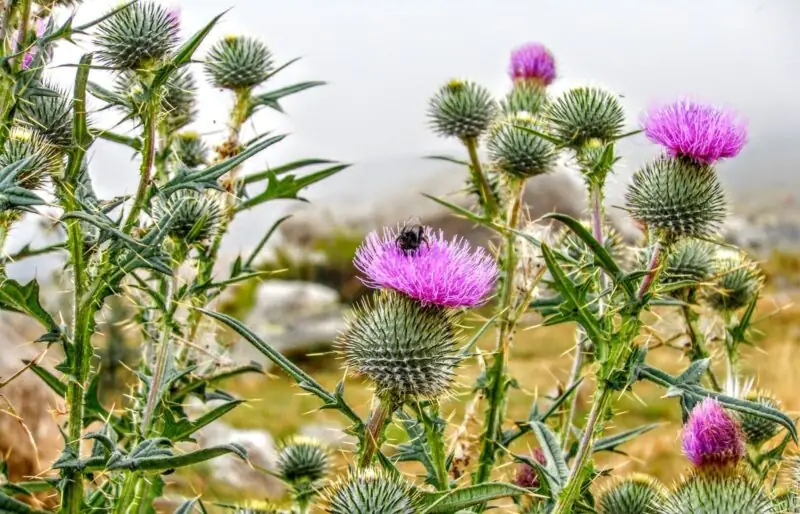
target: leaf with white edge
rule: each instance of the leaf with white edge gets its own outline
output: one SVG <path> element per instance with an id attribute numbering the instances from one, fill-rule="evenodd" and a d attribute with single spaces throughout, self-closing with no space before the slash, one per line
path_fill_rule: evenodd
<path id="1" fill-rule="evenodd" d="M 316 87 L 327 84 L 323 81 L 307 81 L 288 86 L 272 91 L 255 95 L 251 101 L 247 117 L 249 117 L 263 107 L 271 108 L 281 113 L 284 112 L 279 102 L 282 98 Z"/>
<path id="2" fill-rule="evenodd" d="M 654 423 L 645 425 L 616 434 L 598 439 L 593 446 L 593 452 L 608 451 L 620 453 L 615 449 L 619 446 L 641 435 L 654 429 L 660 425 L 655 423 Z"/>
<path id="3" fill-rule="evenodd" d="M 425 507 L 421 509 L 420 514 L 453 514 L 461 510 L 486 503 L 495 500 L 515 496 L 535 496 L 530 491 L 511 484 L 500 482 L 494 482 L 475 485 L 444 492 L 436 492 L 420 491 L 422 502 Z"/>
<path id="4" fill-rule="evenodd" d="M 304 167 L 328 164 L 335 164 L 336 161 L 325 159 L 310 158 L 291 162 L 286 164 L 248 175 L 242 178 L 242 184 L 247 185 L 261 181 L 269 178 L 272 176 L 278 176 Z"/>

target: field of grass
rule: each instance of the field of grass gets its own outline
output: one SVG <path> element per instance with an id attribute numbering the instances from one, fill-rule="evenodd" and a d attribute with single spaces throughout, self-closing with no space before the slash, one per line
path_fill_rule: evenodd
<path id="1" fill-rule="evenodd" d="M 628 455 L 605 453 L 598 458 L 601 466 L 620 468 L 626 472 L 647 472 L 669 483 L 678 478 L 688 465 L 680 450 L 680 408 L 677 399 L 663 398 L 665 391 L 647 383 L 639 383 L 620 398 L 608 433 L 651 423 L 659 423 L 658 427 L 619 448 Z M 757 344 L 743 350 L 742 366 L 744 373 L 757 377 L 756 386 L 772 391 L 790 414 L 800 411 L 800 398 L 797 394 L 800 378 L 796 370 L 800 367 L 800 308 L 791 304 L 799 295 L 772 293 L 765 295 L 760 305 L 758 317 L 763 318 L 757 326 L 763 333 L 755 337 Z M 227 389 L 250 401 L 227 416 L 226 421 L 236 427 L 266 429 L 278 439 L 294 433 L 302 426 L 312 424 L 342 424 L 346 421 L 337 412 L 317 411 L 318 400 L 302 392 L 285 376 L 276 371 L 276 375 L 243 377 L 227 385 Z M 506 427 L 510 427 L 514 420 L 525 420 L 534 400 L 554 393 L 553 386 L 565 382 L 569 371 L 574 327 L 564 325 L 555 327 L 532 326 L 516 333 L 510 368 L 520 387 L 510 393 Z M 463 409 L 471 395 L 470 388 L 479 370 L 473 358 L 459 373 L 459 387 L 454 397 L 442 404 L 441 412 L 450 423 L 451 432 L 463 419 Z M 302 366 L 330 390 L 343 378 L 343 372 L 333 355 L 310 357 Z M 678 350 L 663 347 L 650 352 L 649 361 L 675 374 L 687 365 L 687 361 Z M 358 379 L 347 377 L 346 398 L 365 417 L 370 405 L 371 390 Z M 258 491 L 232 491 L 204 481 L 201 472 L 191 478 L 192 486 L 229 500 L 264 496 Z M 657 312 L 651 318 L 657 333 L 653 338 L 670 336 L 681 330 L 680 320 L 673 320 L 669 312 Z M 522 454 L 536 442 L 531 436 L 515 441 L 510 451 Z M 507 464 L 495 470 L 495 479 L 512 479 L 514 466 Z M 585 384 L 580 399 L 579 420 L 587 411 L 589 384 Z M 491 331 L 484 336 L 479 345 L 484 352 L 489 352 L 493 345 Z M 389 442 L 399 440 L 403 434 L 399 427 L 390 427 Z M 337 471 L 344 471 L 348 459 L 343 454 L 336 458 Z M 402 468 L 411 475 L 420 471 L 412 466 Z M 718 369 L 718 376 L 724 376 L 723 369 Z M 481 406 L 478 421 L 483 417 Z"/>

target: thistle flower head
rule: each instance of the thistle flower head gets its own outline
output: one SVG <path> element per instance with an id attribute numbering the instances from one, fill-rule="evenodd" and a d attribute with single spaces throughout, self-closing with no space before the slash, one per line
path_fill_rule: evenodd
<path id="1" fill-rule="evenodd" d="M 208 241 L 216 232 L 219 226 L 222 215 L 219 202 L 215 199 L 207 195 L 187 190 L 182 190 L 168 196 L 165 200 L 155 202 L 154 215 L 159 221 L 167 217 L 172 217 L 169 231 L 169 235 L 175 239 L 181 241 L 187 245 L 202 244 Z"/>
<path id="2" fill-rule="evenodd" d="M 689 460 L 698 468 L 734 465 L 740 461 L 744 455 L 745 449 L 741 429 L 736 420 L 724 410 L 721 404 L 713 399 L 707 398 L 694 407 L 684 428 L 682 442 L 684 452 Z"/>
<path id="3" fill-rule="evenodd" d="M 537 489 L 540 485 L 540 481 L 537 470 L 533 467 L 526 463 L 520 463 L 517 468 L 517 472 L 515 477 L 514 484 L 520 487 Z M 531 455 L 534 460 L 543 466 L 547 464 L 546 456 L 541 448 L 535 448 Z"/>
<path id="4" fill-rule="evenodd" d="M 23 101 L 21 107 L 21 121 L 32 129 L 38 132 L 47 143 L 59 149 L 64 149 L 72 144 L 72 101 L 67 92 L 56 86 L 44 83 L 40 85 L 42 89 L 48 90 L 52 93 L 46 96 L 40 95 L 32 95 Z"/>
<path id="5" fill-rule="evenodd" d="M 514 83 L 514 86 L 500 103 L 500 111 L 506 115 L 520 112 L 524 112 L 532 115 L 536 115 L 546 106 L 548 99 L 546 92 L 544 89 L 533 83 L 525 81 Z"/>
<path id="6" fill-rule="evenodd" d="M 707 290 L 706 301 L 712 308 L 722 311 L 739 309 L 748 305 L 759 292 L 763 286 L 763 276 L 757 265 L 751 261 L 743 254 L 737 252 L 718 258 L 715 264 L 713 283 Z"/>
<path id="7" fill-rule="evenodd" d="M 442 86 L 432 98 L 429 103 L 428 115 L 434 132 L 443 136 L 464 139 L 476 138 L 483 134 L 489 127 L 497 111 L 496 105 L 487 89 L 473 82 L 454 79 Z"/>
<path id="8" fill-rule="evenodd" d="M 554 134 L 572 147 L 579 148 L 595 138 L 601 141 L 611 141 L 621 135 L 625 119 L 624 111 L 616 96 L 603 89 L 595 87 L 577 87 L 569 90 L 550 104 L 544 115 L 548 121 Z"/>
<path id="9" fill-rule="evenodd" d="M 410 399 L 437 399 L 447 394 L 452 386 L 456 367 L 460 360 L 456 348 L 459 335 L 457 311 L 433 305 L 423 305 L 409 298 L 392 291 L 384 291 L 374 299 L 374 303 L 364 302 L 355 309 L 345 331 L 338 337 L 337 346 L 350 370 L 373 381 L 378 395 L 400 402 Z"/>
<path id="10" fill-rule="evenodd" d="M 660 280 L 661 284 L 673 284 L 678 282 L 693 281 L 699 284 L 708 280 L 713 273 L 714 262 L 713 255 L 713 250 L 710 244 L 700 240 L 686 239 L 677 244 L 670 252 L 666 261 L 666 266 Z M 673 295 L 679 296 L 692 287 L 679 291 L 673 291 Z"/>
<path id="11" fill-rule="evenodd" d="M 173 150 L 176 157 L 183 165 L 189 168 L 194 168 L 208 163 L 209 148 L 197 132 L 190 131 L 186 131 L 178 134 L 173 143 Z"/>
<path id="12" fill-rule="evenodd" d="M 52 147 L 36 132 L 26 128 L 16 127 L 11 130 L 5 143 L 0 151 L 0 170 L 24 159 L 30 158 L 26 167 L 19 171 L 16 177 L 17 182 L 24 188 L 33 190 L 39 187 L 44 177 L 55 174 L 59 171 L 61 163 L 58 152 Z"/>
<path id="13" fill-rule="evenodd" d="M 723 221 L 726 213 L 726 204 L 724 194 L 716 174 L 712 168 L 704 166 L 694 166 L 682 160 L 667 158 L 659 158 L 636 171 L 632 183 L 629 187 L 625 197 L 628 210 L 634 219 L 659 233 L 666 240 L 673 241 L 683 237 L 702 237 L 712 234 Z"/>
<path id="14" fill-rule="evenodd" d="M 205 59 L 205 71 L 212 84 L 216 87 L 234 90 L 243 90 L 252 88 L 267 80 L 273 70 L 273 55 L 266 45 L 257 39 L 241 36 L 228 36 L 217 42 L 210 50 Z"/>
<path id="15" fill-rule="evenodd" d="M 703 164 L 711 164 L 721 159 L 737 156 L 747 141 L 747 128 L 745 123 L 732 111 L 687 100 L 681 100 L 671 104 L 654 106 L 642 118 L 642 126 L 646 135 L 650 140 L 663 146 L 670 155 L 684 157 Z"/>
<path id="16" fill-rule="evenodd" d="M 399 476 L 389 474 L 373 468 L 369 468 L 353 472 L 351 476 L 342 479 L 331 486 L 324 492 L 324 512 L 331 514 L 416 514 L 420 506 L 419 494 Z"/>
<path id="17" fill-rule="evenodd" d="M 557 155 L 555 147 L 552 143 L 526 129 L 539 131 L 543 130 L 542 124 L 528 114 L 519 112 L 508 115 L 504 120 L 498 122 L 489 133 L 488 147 L 491 158 L 498 169 L 514 178 L 523 179 L 529 178 L 549 172 L 554 166 Z"/>
<path id="18" fill-rule="evenodd" d="M 764 418 L 750 413 L 736 412 L 737 419 L 738 418 L 747 443 L 753 446 L 757 447 L 775 436 L 779 430 L 779 425 L 773 421 Z M 761 405 L 775 409 L 780 409 L 780 402 L 769 393 L 765 391 L 755 391 L 749 393 L 746 397 L 746 399 Z"/>
<path id="19" fill-rule="evenodd" d="M 173 12 L 154 2 L 146 1 L 134 3 L 110 16 L 98 24 L 94 42 L 99 47 L 98 56 L 103 63 L 122 69 L 135 70 L 151 68 L 158 62 L 168 56 L 178 44 L 179 21 Z"/>
<path id="20" fill-rule="evenodd" d="M 601 493 L 598 513 L 603 514 L 660 514 L 666 491 L 664 486 L 652 477 L 641 474 L 633 474 L 633 475 L 616 480 Z"/>
<path id="21" fill-rule="evenodd" d="M 307 437 L 295 436 L 283 442 L 280 446 L 277 458 L 277 468 L 282 478 L 292 484 L 312 484 L 324 478 L 328 470 L 329 464 L 329 454 L 320 441 Z"/>
<path id="22" fill-rule="evenodd" d="M 710 514 L 733 513 L 762 514 L 776 514 L 775 506 L 761 484 L 746 469 L 734 468 L 709 468 L 694 473 L 677 485 L 665 500 L 663 508 L 659 511 L 668 514 Z"/>
<path id="23" fill-rule="evenodd" d="M 533 82 L 541 86 L 545 86 L 551 84 L 556 76 L 556 71 L 555 60 L 551 52 L 543 45 L 539 43 L 529 42 L 516 48 L 512 51 L 508 70 L 510 78 L 516 82 L 520 81 Z"/>
<path id="24" fill-rule="evenodd" d="M 423 228 L 424 238 L 415 249 L 409 251 L 398 238 L 406 228 L 396 230 L 384 229 L 382 237 L 376 232 L 370 233 L 356 252 L 354 264 L 364 275 L 362 281 L 369 287 L 394 289 L 425 304 L 453 307 L 471 307 L 483 304 L 491 293 L 498 274 L 497 267 L 489 254 L 481 248 L 472 250 L 466 240 L 456 237 L 448 241 L 442 233 Z"/>

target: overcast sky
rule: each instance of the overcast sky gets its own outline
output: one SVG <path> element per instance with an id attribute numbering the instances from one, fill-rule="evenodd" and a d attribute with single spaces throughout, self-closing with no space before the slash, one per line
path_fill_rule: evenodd
<path id="1" fill-rule="evenodd" d="M 181 6 L 183 36 L 193 33 L 220 11 L 230 8 L 198 56 L 217 38 L 234 32 L 259 37 L 269 45 L 279 63 L 298 56 L 303 59 L 281 74 L 269 88 L 309 79 L 327 80 L 330 85 L 303 93 L 284 102 L 288 115 L 262 114 L 248 130 L 292 132 L 287 141 L 249 162 L 249 170 L 304 157 L 326 157 L 358 164 L 308 195 L 320 201 L 341 204 L 395 192 L 398 185 L 410 188 L 438 169 L 417 158 L 430 153 L 458 152 L 458 145 L 434 137 L 426 126 L 425 113 L 428 99 L 436 88 L 451 77 L 472 78 L 501 95 L 510 87 L 506 72 L 509 50 L 525 41 L 540 41 L 549 47 L 557 58 L 559 80 L 553 86 L 556 90 L 582 83 L 601 84 L 622 94 L 632 128 L 641 110 L 651 102 L 669 100 L 685 95 L 734 107 L 750 121 L 750 142 L 740 158 L 723 165 L 726 179 L 739 185 L 798 186 L 800 153 L 800 0 L 563 0 L 173 0 L 168 4 Z M 108 195 L 134 191 L 136 178 L 135 165 L 128 150 L 100 141 L 93 147 L 91 171 L 100 194 Z M 221 135 L 229 103 L 228 96 L 205 85 L 201 91 L 201 114 L 196 129 Z M 618 192 L 638 163 L 656 150 L 641 137 L 626 143 L 626 161 L 616 179 Z M 79 21 L 97 16 L 118 4 L 111 0 L 87 0 L 79 10 Z M 58 63 L 76 62 L 81 52 L 92 48 L 84 42 L 81 48 L 65 47 L 55 56 Z M 258 220 L 275 214 L 275 208 L 252 214 Z M 69 81 L 72 70 L 59 70 L 57 79 Z M 113 119 L 104 114 L 95 118 L 101 127 Z M 237 225 L 243 230 L 253 217 Z M 197 76 L 202 82 L 202 70 L 196 65 Z"/>

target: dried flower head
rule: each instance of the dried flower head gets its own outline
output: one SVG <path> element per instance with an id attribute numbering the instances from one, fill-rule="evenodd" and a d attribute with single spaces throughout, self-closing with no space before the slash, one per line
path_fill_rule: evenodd
<path id="1" fill-rule="evenodd" d="M 120 69 L 138 70 L 151 68 L 167 56 L 178 44 L 179 21 L 173 12 L 154 2 L 145 1 L 134 3 L 110 16 L 98 24 L 94 43 L 99 47 L 98 56 L 102 62 Z"/>
<path id="2" fill-rule="evenodd" d="M 736 420 L 726 412 L 720 403 L 713 399 L 707 398 L 694 407 L 684 427 L 682 441 L 684 453 L 697 468 L 734 465 L 740 461 L 744 455 L 745 451 L 742 431 Z"/>
<path id="3" fill-rule="evenodd" d="M 598 513 L 603 514 L 660 514 L 666 491 L 665 487 L 655 479 L 649 476 L 641 474 L 634 474 L 626 477 L 617 479 L 600 494 Z"/>
<path id="4" fill-rule="evenodd" d="M 723 158 L 734 157 L 740 152 L 747 140 L 747 128 L 745 123 L 732 111 L 694 102 L 689 100 L 681 100 L 671 104 L 654 106 L 642 118 L 642 126 L 646 135 L 650 140 L 663 146 L 670 155 L 684 157 L 703 164 L 711 164 Z"/>
<path id="5" fill-rule="evenodd" d="M 625 113 L 616 96 L 606 90 L 595 87 L 580 87 L 571 89 L 549 104 L 544 116 L 548 121 L 555 136 L 576 149 L 586 145 L 590 140 L 611 141 L 621 135 L 625 120 Z"/>
<path id="6" fill-rule="evenodd" d="M 328 470 L 329 464 L 329 456 L 328 452 L 321 442 L 315 439 L 299 436 L 294 436 L 283 442 L 278 449 L 277 462 L 277 469 L 284 480 L 292 484 L 312 484 L 324 478 Z"/>
<path id="7" fill-rule="evenodd" d="M 498 121 L 490 132 L 488 145 L 490 156 L 497 169 L 517 179 L 526 179 L 552 171 L 557 155 L 555 147 L 552 143 L 529 130 L 544 131 L 540 122 L 527 113 L 518 112 L 508 115 L 503 121 Z"/>
<path id="8" fill-rule="evenodd" d="M 324 513 L 333 514 L 414 514 L 419 513 L 420 503 L 419 494 L 406 482 L 399 475 L 386 473 L 376 469 L 369 468 L 353 472 L 350 476 L 342 479 L 325 490 Z"/>
<path id="9" fill-rule="evenodd" d="M 512 80 L 517 81 L 529 81 L 544 86 L 551 84 L 556 77 L 556 71 L 555 60 L 551 52 L 543 45 L 539 43 L 531 42 L 520 46 L 514 49 L 511 54 L 510 63 L 508 72 Z"/>
<path id="10" fill-rule="evenodd" d="M 211 49 L 205 59 L 205 71 L 212 84 L 216 87 L 234 90 L 244 90 L 252 88 L 266 81 L 274 69 L 272 53 L 264 43 L 256 39 L 242 36 L 228 36 L 217 42 Z"/>
<path id="11" fill-rule="evenodd" d="M 683 237 L 702 237 L 712 234 L 723 222 L 727 209 L 722 187 L 714 170 L 707 166 L 698 167 L 679 160 L 668 158 L 659 158 L 636 171 L 626 194 L 626 203 L 631 216 L 637 221 L 658 232 L 660 236 L 669 241 L 674 241 Z"/>
<path id="12" fill-rule="evenodd" d="M 707 289 L 706 302 L 713 308 L 720 311 L 731 310 L 736 310 L 746 306 L 758 295 L 763 285 L 763 276 L 757 264 L 748 259 L 743 253 L 737 252 L 735 253 L 728 253 L 724 256 L 717 259 L 714 268 L 713 284 Z"/>
<path id="13" fill-rule="evenodd" d="M 540 485 L 540 481 L 537 469 L 526 463 L 520 463 L 517 468 L 517 472 L 515 477 L 514 484 L 520 487 L 537 489 Z M 531 455 L 534 460 L 543 466 L 546 466 L 547 462 L 546 456 L 541 448 L 535 448 Z"/>
<path id="14" fill-rule="evenodd" d="M 381 236 L 376 232 L 370 233 L 356 252 L 354 264 L 364 275 L 362 281 L 369 287 L 394 289 L 423 303 L 451 307 L 472 307 L 485 303 L 492 291 L 498 274 L 496 263 L 483 248 L 471 249 L 467 241 L 458 237 L 446 240 L 442 232 L 437 232 L 424 228 L 424 239 L 414 251 L 404 250 L 398 242 L 398 237 L 403 229 L 393 230 L 386 228 Z"/>
<path id="15" fill-rule="evenodd" d="M 414 398 L 427 399 L 436 399 L 448 394 L 454 381 L 455 369 L 461 359 L 457 355 L 457 343 L 460 330 L 457 326 L 458 311 L 433 305 L 422 305 L 416 301 L 392 291 L 383 291 L 372 303 L 366 301 L 356 307 L 345 331 L 337 340 L 337 346 L 347 365 L 356 374 L 364 376 L 373 382 L 378 395 L 399 402 Z"/>
<path id="16" fill-rule="evenodd" d="M 778 512 L 763 487 L 747 469 L 735 468 L 709 468 L 692 474 L 674 488 L 665 501 L 661 511 L 665 514 L 720 514 L 725 513 L 774 514 Z"/>
<path id="17" fill-rule="evenodd" d="M 480 137 L 489 127 L 497 111 L 497 107 L 488 90 L 473 82 L 454 79 L 441 87 L 429 102 L 428 114 L 434 131 L 438 134 L 449 137 L 457 137 L 461 139 L 468 139 Z"/>

